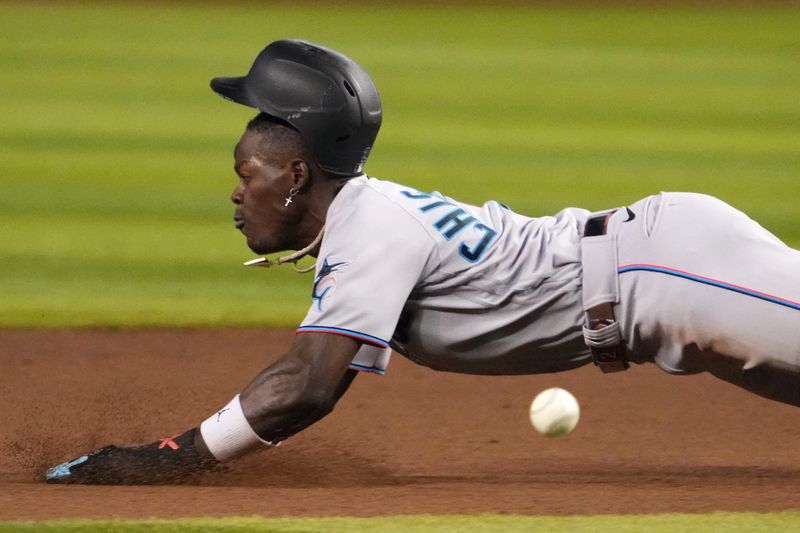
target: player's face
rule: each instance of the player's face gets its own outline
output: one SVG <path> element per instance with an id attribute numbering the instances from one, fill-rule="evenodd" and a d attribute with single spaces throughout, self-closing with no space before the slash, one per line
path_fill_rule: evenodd
<path id="1" fill-rule="evenodd" d="M 271 154 L 268 147 L 261 143 L 261 134 L 247 130 L 242 136 L 234 151 L 235 163 L 234 168 L 239 180 L 230 198 L 236 206 L 234 214 L 235 225 L 246 236 L 248 245 L 255 253 L 265 254 L 289 249 L 293 247 L 294 237 L 294 229 L 297 225 L 300 211 L 292 205 L 286 206 L 286 200 L 293 185 L 291 169 L 292 159 L 282 154 Z"/>

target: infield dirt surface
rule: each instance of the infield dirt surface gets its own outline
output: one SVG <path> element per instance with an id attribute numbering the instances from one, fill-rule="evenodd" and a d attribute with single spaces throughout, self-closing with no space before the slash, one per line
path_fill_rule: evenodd
<path id="1" fill-rule="evenodd" d="M 142 443 L 178 433 L 193 426 L 229 400 L 259 370 L 288 346 L 294 333 L 286 330 L 228 329 L 151 329 L 127 330 L 0 331 L 0 519 L 184 517 L 234 515 L 356 516 L 432 513 L 482 513 L 565 514 L 796 510 L 800 488 L 800 410 L 759 398 L 705 375 L 672 378 L 652 365 L 638 366 L 625 373 L 605 375 L 590 366 L 564 374 L 512 377 L 483 377 L 439 373 L 414 365 L 395 354 L 386 376 L 360 375 L 331 416 L 273 450 L 264 451 L 208 474 L 199 485 L 140 487 L 49 486 L 42 482 L 43 469 L 101 445 Z M 572 391 L 581 403 L 583 417 L 576 430 L 564 439 L 547 439 L 535 433 L 526 418 L 529 403 L 538 390 L 557 385 Z"/>

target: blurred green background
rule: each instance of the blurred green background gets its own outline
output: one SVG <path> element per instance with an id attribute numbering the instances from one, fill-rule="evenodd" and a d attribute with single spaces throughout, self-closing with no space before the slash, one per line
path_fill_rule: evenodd
<path id="1" fill-rule="evenodd" d="M 297 324 L 308 306 L 311 278 L 285 270 L 243 269 L 241 262 L 253 257 L 233 224 L 229 195 L 235 183 L 231 152 L 252 110 L 222 100 L 207 88 L 211 76 L 244 74 L 261 47 L 280 37 L 304 38 L 337 48 L 358 60 L 373 76 L 384 98 L 384 124 L 367 168 L 369 174 L 476 203 L 495 198 L 530 216 L 547 215 L 570 205 L 598 209 L 622 205 L 659 190 L 690 190 L 711 193 L 741 208 L 794 246 L 800 245 L 800 12 L 795 8 L 587 8 L 379 6 L 237 4 L 154 3 L 134 4 L 0 4 L 0 177 L 0 326 Z"/>

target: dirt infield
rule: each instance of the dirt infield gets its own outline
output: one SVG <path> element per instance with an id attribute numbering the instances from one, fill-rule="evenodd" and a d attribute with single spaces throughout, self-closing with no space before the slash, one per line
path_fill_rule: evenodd
<path id="1" fill-rule="evenodd" d="M 161 330 L 125 331 L 0 331 L 0 519 L 76 517 L 174 517 L 236 515 L 361 515 L 500 512 L 535 514 L 688 512 L 719 510 L 779 510 L 800 508 L 800 410 L 755 397 L 707 376 L 671 377 L 649 365 L 606 377 L 592 367 L 558 375 L 494 378 L 435 373 L 395 357 L 386 376 L 361 375 L 330 417 L 275 450 L 268 450 L 207 476 L 200 486 L 124 487 L 49 486 L 41 482 L 42 469 L 102 444 L 143 442 L 177 433 L 195 424 L 231 398 L 257 371 L 291 342 L 290 331 L 250 330 Z M 582 420 L 575 432 L 564 439 L 546 439 L 534 433 L 527 420 L 527 404 L 538 390 L 557 385 L 571 389 L 583 404 Z"/>

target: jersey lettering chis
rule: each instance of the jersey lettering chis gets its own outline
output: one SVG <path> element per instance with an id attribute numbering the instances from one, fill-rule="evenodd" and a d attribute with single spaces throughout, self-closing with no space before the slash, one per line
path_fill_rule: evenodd
<path id="1" fill-rule="evenodd" d="M 416 191 L 403 190 L 399 192 L 407 198 L 414 200 L 435 200 L 418 207 L 419 211 L 425 213 L 433 211 L 441 212 L 443 208 L 448 208 L 447 212 L 433 223 L 438 232 L 448 241 L 470 227 L 479 233 L 479 237 L 476 242 L 471 235 L 466 236 L 459 245 L 459 255 L 468 262 L 477 262 L 484 254 L 496 236 L 496 231 L 473 216 L 468 214 L 464 209 L 438 195 Z"/>

